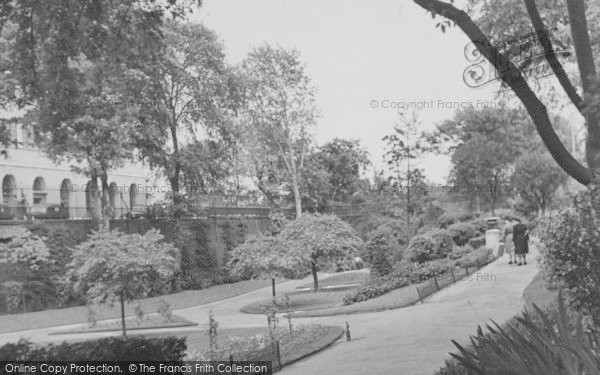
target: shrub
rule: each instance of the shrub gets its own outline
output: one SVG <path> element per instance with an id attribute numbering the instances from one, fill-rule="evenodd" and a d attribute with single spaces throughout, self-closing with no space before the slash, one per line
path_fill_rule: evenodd
<path id="1" fill-rule="evenodd" d="M 449 231 L 442 229 L 438 229 L 427 233 L 434 240 L 435 246 L 433 258 L 429 260 L 444 258 L 452 251 L 453 247 L 453 242 L 452 237 Z"/>
<path id="2" fill-rule="evenodd" d="M 409 260 L 413 262 L 423 263 L 424 262 L 432 259 L 436 246 L 436 244 L 432 238 L 426 234 L 422 234 L 413 237 L 410 242 L 407 248 L 407 255 Z"/>
<path id="3" fill-rule="evenodd" d="M 476 249 L 484 246 L 485 244 L 485 236 L 483 235 L 481 236 L 479 236 L 471 238 L 468 242 L 469 243 L 467 244 Z"/>
<path id="4" fill-rule="evenodd" d="M 404 278 L 392 277 L 387 276 L 383 280 L 375 282 L 371 282 L 344 296 L 343 300 L 343 304 L 347 305 L 368 300 L 382 295 L 399 288 L 406 286 L 410 284 L 408 280 Z"/>
<path id="5" fill-rule="evenodd" d="M 595 186 L 590 189 L 579 194 L 573 199 L 572 206 L 562 210 L 552 218 L 539 224 L 538 232 L 541 243 L 540 250 L 542 257 L 542 266 L 549 276 L 551 281 L 565 288 L 565 295 L 570 306 L 593 319 L 596 326 L 600 325 L 600 271 L 600 218 L 598 214 L 600 207 L 599 187 Z"/>
<path id="6" fill-rule="evenodd" d="M 185 338 L 170 337 L 148 338 L 134 336 L 129 338 L 112 337 L 73 343 L 51 344 L 44 346 L 35 345 L 28 341 L 22 339 L 16 344 L 6 344 L 0 348 L 0 361 L 135 361 L 180 361 L 184 358 L 186 347 Z"/>
<path id="7" fill-rule="evenodd" d="M 473 252 L 475 250 L 474 249 L 471 245 L 467 244 L 467 245 L 456 248 L 449 254 L 448 255 L 448 259 L 453 260 L 457 260 Z"/>
<path id="8" fill-rule="evenodd" d="M 455 244 L 459 246 L 463 246 L 467 244 L 469 240 L 475 236 L 476 232 L 475 228 L 471 225 L 467 223 L 459 222 L 461 223 L 456 223 L 448 227 L 448 230 Z"/>
<path id="9" fill-rule="evenodd" d="M 438 218 L 437 223 L 440 228 L 446 228 L 455 223 L 459 221 L 458 220 L 457 216 L 453 215 L 454 214 L 445 213 Z"/>
<path id="10" fill-rule="evenodd" d="M 209 241 L 208 226 L 205 222 L 195 221 L 178 221 L 173 230 L 173 243 L 181 252 L 181 271 L 183 275 L 179 278 L 180 284 L 175 287 L 185 289 L 202 289 L 201 280 L 207 278 L 216 279 L 216 261 L 209 248 Z"/>
<path id="11" fill-rule="evenodd" d="M 485 234 L 485 233 L 489 228 L 487 223 L 484 219 L 480 218 L 478 218 L 470 222 L 470 225 L 474 228 L 477 233 L 481 234 Z"/>
<path id="12" fill-rule="evenodd" d="M 369 239 L 366 244 L 366 255 L 365 260 L 370 263 L 372 275 L 379 277 L 384 276 L 390 273 L 392 269 L 391 258 L 395 255 L 399 253 L 399 246 L 390 228 L 381 227 L 373 231 L 369 235 Z"/>
<path id="13" fill-rule="evenodd" d="M 459 258 L 456 262 L 457 265 L 463 267 L 479 267 L 484 265 L 488 263 L 493 259 L 493 255 L 491 250 L 485 247 L 481 247 L 466 254 Z"/>

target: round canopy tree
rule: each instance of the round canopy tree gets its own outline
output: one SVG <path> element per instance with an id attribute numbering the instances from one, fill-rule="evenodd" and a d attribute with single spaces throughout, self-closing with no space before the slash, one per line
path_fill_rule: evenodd
<path id="1" fill-rule="evenodd" d="M 350 225 L 338 217 L 331 215 L 311 215 L 305 214 L 287 224 L 276 238 L 273 247 L 276 254 L 280 254 L 279 264 L 289 264 L 305 273 L 312 272 L 314 283 L 314 290 L 318 290 L 317 264 L 322 263 L 329 263 L 341 259 L 348 260 L 361 252 L 364 245 L 363 241 L 356 235 Z"/>
<path id="2" fill-rule="evenodd" d="M 163 237 L 155 228 L 142 235 L 138 234 L 125 234 L 116 230 L 96 232 L 92 233 L 87 240 L 75 247 L 68 277 L 74 284 L 74 289 L 85 292 L 88 302 L 101 304 L 106 303 L 111 307 L 118 300 L 121 306 L 122 336 L 126 335 L 124 306 L 126 301 L 130 301 L 147 296 L 155 288 L 160 285 L 168 285 L 177 269 L 178 250 L 171 244 L 163 241 Z"/>

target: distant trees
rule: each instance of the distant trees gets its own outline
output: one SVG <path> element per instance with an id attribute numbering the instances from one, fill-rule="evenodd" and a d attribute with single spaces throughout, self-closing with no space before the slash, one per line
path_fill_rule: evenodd
<path id="1" fill-rule="evenodd" d="M 307 157 L 306 164 L 306 172 L 303 177 L 301 186 L 302 192 L 303 204 L 312 211 L 324 213 L 329 212 L 334 203 L 351 202 L 354 198 L 366 185 L 362 174 L 370 164 L 369 155 L 358 140 L 350 140 L 335 138 L 312 151 Z"/>
<path id="2" fill-rule="evenodd" d="M 530 121 L 522 111 L 500 108 L 485 108 L 479 109 L 471 108 L 457 112 L 453 119 L 445 121 L 438 125 L 436 136 L 450 146 L 448 150 L 451 154 L 452 167 L 451 176 L 455 185 L 475 196 L 487 202 L 489 209 L 493 213 L 505 189 L 509 186 L 510 178 L 515 161 L 526 149 L 531 140 L 527 133 L 531 134 L 533 130 Z"/>
<path id="3" fill-rule="evenodd" d="M 386 144 L 386 151 L 384 155 L 384 159 L 390 167 L 393 173 L 391 179 L 395 181 L 395 185 L 398 191 L 402 192 L 405 198 L 406 222 L 410 228 L 410 219 L 414 212 L 415 207 L 413 205 L 416 195 L 413 190 L 417 185 L 422 183 L 424 179 L 421 171 L 418 167 L 417 162 L 423 155 L 431 149 L 430 145 L 423 130 L 419 128 L 421 124 L 415 111 L 409 114 L 399 113 L 399 121 L 395 124 L 393 133 L 384 137 L 383 140 Z"/>
<path id="4" fill-rule="evenodd" d="M 559 187 L 566 183 L 568 175 L 554 162 L 549 154 L 543 150 L 524 154 L 516 160 L 514 172 L 511 179 L 512 184 L 524 203 L 529 207 L 533 207 L 539 216 L 545 215 L 553 200 L 555 194 Z"/>

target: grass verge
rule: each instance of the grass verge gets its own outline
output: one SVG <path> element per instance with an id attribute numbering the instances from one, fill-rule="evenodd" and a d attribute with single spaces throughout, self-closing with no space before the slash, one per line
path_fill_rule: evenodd
<path id="1" fill-rule="evenodd" d="M 172 315 L 171 319 L 167 321 L 158 314 L 150 314 L 141 319 L 141 320 L 135 317 L 129 317 L 125 319 L 126 331 L 149 329 L 172 328 L 194 326 L 198 324 L 176 315 Z M 48 334 L 55 335 L 99 332 L 107 332 L 122 331 L 121 320 L 112 320 L 110 321 L 100 322 L 95 326 L 91 327 L 87 326 L 65 330 L 52 332 Z"/>
<path id="2" fill-rule="evenodd" d="M 369 272 L 361 271 L 352 271 L 348 272 L 345 272 L 331 276 L 319 281 L 319 288 L 326 287 L 345 285 L 362 284 L 366 283 L 369 279 Z M 314 283 L 310 282 L 296 288 L 299 289 L 312 288 Z"/>
<path id="3" fill-rule="evenodd" d="M 144 309 L 147 313 L 157 312 L 161 300 L 165 300 L 173 310 L 206 304 L 233 297 L 270 286 L 270 280 L 249 280 L 231 284 L 222 284 L 199 290 L 190 290 L 168 295 L 148 298 L 134 301 L 126 305 L 126 315 L 131 316 L 135 315 L 134 309 L 139 301 Z M 0 333 L 6 333 L 26 330 L 81 323 L 87 323 L 87 308 L 82 306 L 48 310 L 26 313 L 4 315 L 0 316 Z M 116 305 L 112 307 L 104 305 L 92 306 L 95 311 L 97 320 L 120 318 L 120 307 Z"/>

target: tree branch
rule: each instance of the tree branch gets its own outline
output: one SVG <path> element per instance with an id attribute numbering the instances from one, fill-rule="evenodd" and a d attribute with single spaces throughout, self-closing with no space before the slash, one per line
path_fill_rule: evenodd
<path id="1" fill-rule="evenodd" d="M 458 9 L 451 4 L 436 0 L 412 0 L 418 5 L 427 10 L 445 17 L 455 22 L 470 39 L 482 54 L 498 71 L 502 80 L 512 89 L 523 104 L 533 120 L 537 130 L 547 148 L 558 165 L 571 176 L 584 185 L 590 183 L 592 175 L 591 170 L 580 164 L 567 150 L 552 127 L 546 108 L 531 89 L 517 67 L 493 45 L 480 29 L 464 11 Z"/>
<path id="2" fill-rule="evenodd" d="M 546 58 L 559 82 L 567 94 L 569 98 L 581 113 L 584 106 L 583 100 L 568 77 L 557 57 L 551 42 L 548 31 L 543 22 L 536 5 L 535 0 L 524 0 L 528 13 L 533 25 L 540 43 L 544 49 Z"/>

